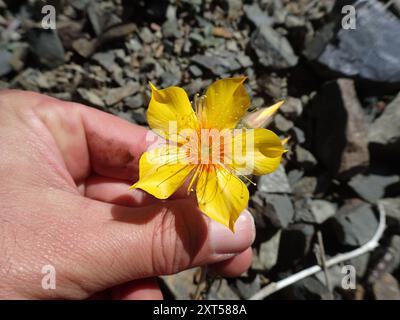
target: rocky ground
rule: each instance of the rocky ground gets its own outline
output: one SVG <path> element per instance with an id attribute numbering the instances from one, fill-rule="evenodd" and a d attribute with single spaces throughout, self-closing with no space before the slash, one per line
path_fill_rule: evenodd
<path id="1" fill-rule="evenodd" d="M 67 100 L 81 102 L 111 113 L 135 123 L 146 125 L 146 108 L 149 97 L 148 80 L 160 87 L 175 85 L 183 86 L 191 96 L 203 90 L 216 78 L 245 74 L 254 110 L 284 98 L 286 102 L 269 127 L 283 137 L 290 136 L 289 149 L 282 166 L 273 174 L 258 178 L 256 187 L 251 187 L 250 209 L 254 215 L 258 230 L 252 267 L 247 274 L 235 279 L 218 279 L 208 275 L 203 297 L 210 299 L 247 299 L 270 282 L 282 279 L 319 262 L 315 251 L 318 232 L 322 233 L 326 259 L 361 246 L 373 236 L 378 226 L 377 202 L 383 203 L 387 215 L 386 228 L 379 247 L 373 251 L 343 263 L 355 267 L 357 279 L 356 289 L 344 290 L 341 264 L 334 266 L 328 273 L 331 291 L 322 273 L 304 279 L 268 297 L 278 299 L 400 299 L 399 281 L 400 277 L 400 134 L 400 5 L 399 1 L 281 0 L 184 0 L 168 1 L 154 0 L 140 1 L 118 0 L 62 0 L 46 1 L 57 8 L 57 30 L 46 30 L 41 27 L 43 1 L 0 0 L 0 87 L 32 90 Z M 197 289 L 193 279 L 196 269 L 178 275 L 161 279 L 166 298 L 177 299 L 189 298 Z M 356 30 L 347 30 L 342 27 L 342 7 L 349 3 L 356 7 Z"/>

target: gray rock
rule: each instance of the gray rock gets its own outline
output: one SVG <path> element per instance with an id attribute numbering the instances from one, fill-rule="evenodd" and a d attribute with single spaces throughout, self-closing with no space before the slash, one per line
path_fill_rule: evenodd
<path id="1" fill-rule="evenodd" d="M 165 38 L 177 38 L 181 37 L 181 33 L 179 29 L 179 25 L 177 20 L 175 19 L 168 19 L 162 26 L 162 32 Z"/>
<path id="2" fill-rule="evenodd" d="M 342 286 L 342 280 L 344 276 L 344 274 L 340 271 L 342 271 L 342 267 L 338 265 L 335 265 L 328 269 L 327 271 L 332 288 L 338 287 L 341 288 Z M 327 286 L 324 271 L 319 271 L 315 276 L 326 288 Z M 329 296 L 325 297 L 328 298 Z"/>
<path id="3" fill-rule="evenodd" d="M 113 51 L 107 51 L 105 52 L 100 52 L 93 55 L 92 58 L 94 60 L 102 66 L 103 68 L 111 73 L 114 71 L 116 65 L 115 60 L 115 55 Z"/>
<path id="4" fill-rule="evenodd" d="M 2 49 L 0 51 L 0 76 L 4 76 L 11 72 L 13 69 L 11 63 L 12 55 L 8 50 Z"/>
<path id="5" fill-rule="evenodd" d="M 327 221 L 332 229 L 338 242 L 342 245 L 356 247 L 361 246 L 371 239 L 376 231 L 378 225 L 378 221 L 371 206 L 365 202 L 358 202 L 349 203 L 340 208 L 337 214 L 331 219 Z"/>
<path id="6" fill-rule="evenodd" d="M 289 119 L 295 119 L 299 117 L 302 114 L 303 110 L 303 105 L 301 100 L 297 98 L 289 97 L 287 99 L 286 97 L 284 104 L 280 107 L 280 111 Z"/>
<path id="7" fill-rule="evenodd" d="M 201 77 L 203 73 L 202 72 L 202 71 L 198 66 L 194 65 L 190 65 L 189 67 L 189 71 L 191 72 L 194 77 Z"/>
<path id="8" fill-rule="evenodd" d="M 361 197 L 365 200 L 370 202 L 374 202 L 384 197 L 386 188 L 396 183 L 400 182 L 400 176 L 385 176 L 372 174 L 366 175 L 360 174 L 353 177 L 348 183 L 351 188 Z"/>
<path id="9" fill-rule="evenodd" d="M 257 184 L 258 190 L 262 192 L 273 193 L 291 193 L 291 188 L 289 184 L 285 169 L 281 164 L 273 173 L 259 177 Z"/>
<path id="10" fill-rule="evenodd" d="M 356 273 L 357 278 L 361 279 L 365 276 L 367 271 L 368 271 L 368 266 L 371 254 L 369 253 L 365 253 L 367 254 L 364 254 L 355 258 L 348 260 L 350 261 L 345 262 L 346 266 L 348 264 L 354 266 Z"/>
<path id="11" fill-rule="evenodd" d="M 240 53 L 237 53 L 236 59 L 243 68 L 248 68 L 254 65 L 253 64 L 253 63 L 249 56 L 245 55 L 243 52 L 238 52 Z"/>
<path id="12" fill-rule="evenodd" d="M 131 97 L 126 98 L 124 101 L 126 106 L 131 109 L 137 109 L 143 107 L 144 107 L 144 100 L 142 94 L 139 93 Z"/>
<path id="13" fill-rule="evenodd" d="M 304 17 L 300 17 L 293 15 L 286 15 L 285 18 L 285 26 L 290 29 L 291 28 L 295 28 L 304 27 L 306 24 L 306 20 Z"/>
<path id="14" fill-rule="evenodd" d="M 317 178 L 313 176 L 304 176 L 299 180 L 292 186 L 292 190 L 293 194 L 299 197 L 311 197 L 315 192 L 317 188 L 318 182 Z"/>
<path id="15" fill-rule="evenodd" d="M 126 42 L 126 45 L 128 49 L 134 52 L 139 52 L 143 50 L 143 47 L 139 40 L 135 37 Z"/>
<path id="16" fill-rule="evenodd" d="M 266 94 L 267 94 L 276 99 L 282 99 L 282 97 L 286 95 L 287 87 L 287 78 L 281 77 L 279 77 L 275 74 L 264 74 L 257 77 L 257 83 L 260 89 L 264 90 Z"/>
<path id="17" fill-rule="evenodd" d="M 32 28 L 27 33 L 27 37 L 30 48 L 33 53 L 36 57 L 40 63 L 48 67 L 53 68 L 58 66 L 64 63 L 64 56 L 65 52 L 62 44 L 58 35 L 57 31 L 52 29 L 46 29 Z"/>
<path id="18" fill-rule="evenodd" d="M 235 293 L 229 285 L 226 279 L 222 278 L 220 279 L 216 279 L 212 284 L 209 289 L 207 297 L 208 300 L 240 300 L 239 296 Z"/>
<path id="19" fill-rule="evenodd" d="M 154 36 L 150 29 L 146 27 L 142 28 L 140 30 L 139 36 L 142 41 L 146 44 L 149 44 L 153 42 L 154 38 Z"/>
<path id="20" fill-rule="evenodd" d="M 80 55 L 85 58 L 89 57 L 93 54 L 96 49 L 97 45 L 97 39 L 88 39 L 84 37 L 83 37 L 73 41 L 72 46 L 73 49 Z"/>
<path id="21" fill-rule="evenodd" d="M 371 146 L 372 152 L 378 153 L 385 153 L 390 156 L 390 155 L 394 155 L 398 158 L 400 158 L 400 93 L 390 104 L 386 106 L 382 115 L 375 120 L 370 127 L 369 136 L 369 141 Z"/>
<path id="22" fill-rule="evenodd" d="M 312 153 L 306 149 L 297 144 L 295 148 L 295 153 L 297 162 L 306 170 L 314 167 L 317 163 L 317 161 Z"/>
<path id="23" fill-rule="evenodd" d="M 363 110 L 358 100 L 353 81 L 345 79 L 338 79 L 340 80 L 330 82 L 323 86 L 321 90 L 314 99 L 312 108 L 313 124 L 312 138 L 313 142 L 313 153 L 319 159 L 322 164 L 328 168 L 330 173 L 340 178 L 348 178 L 364 170 L 369 165 L 368 136 L 368 123 Z"/>
<path id="24" fill-rule="evenodd" d="M 81 98 L 87 102 L 89 102 L 91 105 L 103 108 L 105 107 L 104 101 L 100 98 L 98 94 L 96 94 L 93 90 L 89 90 L 82 88 L 78 88 L 77 91 Z"/>
<path id="25" fill-rule="evenodd" d="M 373 293 L 376 300 L 400 300 L 400 289 L 399 284 L 395 277 L 394 277 L 389 273 L 385 273 L 381 275 L 381 277 L 376 280 L 372 287 Z"/>
<path id="26" fill-rule="evenodd" d="M 29 47 L 27 43 L 17 43 L 13 49 L 12 56 L 10 63 L 13 69 L 18 72 L 24 69 L 25 65 L 28 55 L 29 51 Z M 1 65 L 0 68 L 1 70 Z"/>
<path id="27" fill-rule="evenodd" d="M 295 66 L 298 62 L 298 58 L 295 54 L 290 44 L 287 39 L 272 28 L 264 24 L 261 29 L 256 29 L 251 36 L 250 43 L 258 58 L 260 64 L 266 67 L 271 67 L 277 69 L 284 69 Z"/>
<path id="28" fill-rule="evenodd" d="M 280 230 L 274 234 L 270 239 L 261 243 L 258 251 L 258 255 L 254 255 L 253 259 L 252 268 L 254 270 L 263 271 L 263 272 L 271 270 L 275 266 L 277 262 L 278 257 L 279 245 L 281 234 Z"/>
<path id="29" fill-rule="evenodd" d="M 176 300 L 186 300 L 191 299 L 191 295 L 195 293 L 196 287 L 194 283 L 194 277 L 199 268 L 193 268 L 176 274 L 168 276 L 162 276 L 161 278 L 164 282 L 173 295 Z"/>
<path id="30" fill-rule="evenodd" d="M 243 5 L 242 0 L 227 0 L 228 8 L 228 18 L 234 20 L 240 17 L 241 16 L 241 12 L 242 6 Z"/>
<path id="31" fill-rule="evenodd" d="M 141 109 L 136 109 L 131 112 L 131 116 L 132 118 L 135 122 L 136 123 L 143 125 L 147 125 L 147 120 L 146 113 L 144 109 L 140 108 Z"/>
<path id="32" fill-rule="evenodd" d="M 276 128 L 280 130 L 282 132 L 287 132 L 294 126 L 293 122 L 287 119 L 280 114 L 277 114 L 274 118 L 274 123 Z"/>
<path id="33" fill-rule="evenodd" d="M 289 268 L 296 264 L 302 259 L 310 252 L 315 230 L 314 226 L 310 224 L 300 223 L 290 225 L 287 229 L 282 230 L 279 249 L 278 260 L 277 264 L 280 268 L 284 269 Z"/>
<path id="34" fill-rule="evenodd" d="M 265 208 L 264 215 L 271 223 L 271 224 L 277 228 L 285 228 L 292 222 L 294 215 L 294 210 L 293 205 L 290 199 L 287 195 L 273 194 L 267 194 L 265 198 Z"/>
<path id="35" fill-rule="evenodd" d="M 294 169 L 290 171 L 289 172 L 287 176 L 290 186 L 292 186 L 304 176 L 304 170 L 302 169 Z"/>
<path id="36" fill-rule="evenodd" d="M 301 300 L 329 300 L 331 296 L 329 291 L 325 285 L 319 280 L 314 276 L 313 276 L 303 279 L 296 283 L 292 286 L 285 290 L 285 297 L 290 299 Z"/>
<path id="37" fill-rule="evenodd" d="M 316 223 L 321 224 L 328 219 L 332 217 L 336 214 L 337 209 L 337 205 L 325 200 L 315 199 L 310 201 L 310 209 Z"/>
<path id="38" fill-rule="evenodd" d="M 244 5 L 243 9 L 247 18 L 248 19 L 253 23 L 255 27 L 260 28 L 264 27 L 265 26 L 271 26 L 274 22 L 272 17 L 268 15 L 265 11 L 262 11 L 258 4 L 256 2 L 251 5 Z"/>
<path id="39" fill-rule="evenodd" d="M 297 127 L 293 127 L 291 130 L 293 133 L 296 140 L 299 144 L 303 144 L 306 141 L 304 131 Z"/>
<path id="40" fill-rule="evenodd" d="M 162 73 L 160 77 L 161 85 L 161 87 L 166 88 L 166 87 L 175 86 L 179 84 L 180 80 L 180 76 L 177 74 L 170 71 L 165 71 L 167 72 Z"/>
<path id="41" fill-rule="evenodd" d="M 295 223 L 316 223 L 315 218 L 311 210 L 311 199 L 308 195 L 304 197 L 298 197 L 298 198 L 294 200 L 295 215 L 294 220 Z"/>
<path id="42" fill-rule="evenodd" d="M 380 202 L 384 207 L 387 218 L 388 225 L 394 227 L 398 229 L 400 228 L 400 198 L 387 198 L 380 200 Z"/>
<path id="43" fill-rule="evenodd" d="M 400 28 L 400 21 L 391 11 L 384 8 L 384 4 L 376 0 L 369 1 L 359 1 L 357 7 L 357 12 L 356 29 L 350 29 L 338 28 L 339 32 L 334 36 L 328 32 L 323 40 L 317 38 L 309 45 L 315 47 L 315 50 L 309 49 L 309 58 L 314 58 L 311 52 L 316 54 L 316 60 L 321 64 L 329 68 L 346 76 L 352 76 L 380 82 L 400 82 L 400 57 L 399 53 L 400 43 L 400 39 L 397 35 Z"/>
<path id="44" fill-rule="evenodd" d="M 116 88 L 114 88 L 107 90 L 107 95 L 105 99 L 106 104 L 110 106 L 113 105 L 127 97 L 132 95 L 137 92 L 140 88 L 139 84 L 135 82 L 129 82 L 129 83 L 122 87 Z"/>
<path id="45" fill-rule="evenodd" d="M 368 279 L 368 283 L 373 284 L 376 280 L 380 278 L 382 274 L 387 273 L 392 273 L 396 271 L 400 266 L 400 235 L 393 235 L 390 240 L 389 246 L 381 247 L 378 257 L 374 256 L 373 266 L 369 269 L 371 269 Z"/>
<path id="46" fill-rule="evenodd" d="M 191 61 L 206 69 L 212 73 L 220 77 L 225 76 L 235 71 L 239 70 L 242 66 L 236 60 L 234 57 L 228 57 L 230 56 L 225 57 L 214 55 L 194 55 L 191 59 Z"/>
<path id="47" fill-rule="evenodd" d="M 261 289 L 261 285 L 260 274 L 259 276 L 258 274 L 253 277 L 239 278 L 236 281 L 236 286 L 238 290 L 240 295 L 243 299 L 247 299 L 249 298 Z"/>

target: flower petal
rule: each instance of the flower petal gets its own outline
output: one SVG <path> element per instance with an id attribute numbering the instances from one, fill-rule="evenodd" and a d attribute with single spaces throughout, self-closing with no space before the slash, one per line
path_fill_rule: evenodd
<path id="1" fill-rule="evenodd" d="M 214 128 L 220 130 L 226 128 L 234 128 L 240 120 L 246 113 L 250 104 L 250 100 L 247 92 L 242 83 L 247 79 L 244 77 L 237 77 L 233 78 L 222 79 L 215 82 L 206 90 L 205 109 L 202 113 L 202 117 L 201 121 L 204 128 Z"/>
<path id="2" fill-rule="evenodd" d="M 216 221 L 223 224 L 229 228 L 234 232 L 234 224 L 241 213 L 247 206 L 249 197 L 249 193 L 245 184 L 237 177 L 229 171 L 221 166 L 208 166 L 200 173 L 196 188 L 196 193 L 199 207 L 207 216 Z"/>
<path id="3" fill-rule="evenodd" d="M 169 140 L 182 142 L 185 140 L 181 137 L 176 134 L 185 129 L 197 129 L 198 123 L 196 116 L 186 93 L 182 88 L 176 87 L 171 87 L 159 90 L 151 83 L 152 94 L 147 113 L 147 119 L 150 127 L 158 134 Z"/>
<path id="4" fill-rule="evenodd" d="M 243 124 L 248 127 L 251 128 L 259 128 L 266 127 L 272 120 L 273 116 L 279 109 L 282 105 L 283 105 L 284 101 L 281 101 L 269 107 L 262 108 L 247 115 L 242 119 Z"/>
<path id="5" fill-rule="evenodd" d="M 229 166 L 234 169 L 235 173 L 245 175 L 253 174 L 256 175 L 262 175 L 270 173 L 277 169 L 281 161 L 282 154 L 286 152 L 279 137 L 270 130 L 261 128 L 256 129 L 240 130 L 241 132 L 233 137 L 230 150 L 228 145 L 226 149 L 227 158 L 229 159 L 224 162 L 228 165 L 228 160 L 232 161 Z"/>
<path id="6" fill-rule="evenodd" d="M 151 194 L 159 199 L 165 199 L 171 196 L 186 180 L 194 167 L 185 160 L 186 159 L 183 148 L 180 148 L 168 146 L 145 152 L 141 157 L 139 163 L 139 179 L 130 189 L 139 188 Z"/>

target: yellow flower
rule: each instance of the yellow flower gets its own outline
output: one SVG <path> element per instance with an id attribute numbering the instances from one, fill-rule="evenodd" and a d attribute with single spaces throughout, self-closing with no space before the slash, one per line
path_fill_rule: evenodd
<path id="1" fill-rule="evenodd" d="M 139 188 L 160 199 L 167 199 L 188 180 L 188 192 L 195 190 L 199 208 L 209 217 L 225 225 L 234 231 L 234 224 L 242 211 L 247 207 L 249 196 L 248 188 L 238 176 L 255 175 L 263 175 L 272 172 L 279 166 L 284 149 L 282 142 L 276 134 L 269 130 L 261 128 L 253 129 L 246 128 L 236 129 L 248 110 L 251 101 L 243 84 L 246 78 L 236 77 L 216 81 L 209 87 L 204 96 L 196 96 L 193 109 L 186 93 L 181 87 L 171 87 L 160 90 L 151 84 L 152 94 L 147 113 L 149 126 L 166 140 L 167 144 L 144 153 L 139 161 L 139 179 L 130 189 Z M 275 105 L 256 118 L 271 116 L 280 106 Z"/>

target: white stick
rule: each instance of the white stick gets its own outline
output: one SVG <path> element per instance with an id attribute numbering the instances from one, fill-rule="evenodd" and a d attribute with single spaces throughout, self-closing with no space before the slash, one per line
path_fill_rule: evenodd
<path id="1" fill-rule="evenodd" d="M 378 202 L 379 216 L 379 223 L 376 231 L 373 237 L 366 243 L 360 247 L 352 251 L 345 253 L 337 255 L 326 262 L 326 267 L 328 268 L 332 266 L 359 256 L 364 254 L 375 249 L 379 245 L 379 241 L 383 234 L 386 224 L 386 217 L 385 210 L 382 204 Z M 270 295 L 305 278 L 306 278 L 319 272 L 323 269 L 318 265 L 314 265 L 277 282 L 273 282 L 269 284 L 263 288 L 258 292 L 248 299 L 250 300 L 261 300 Z"/>

